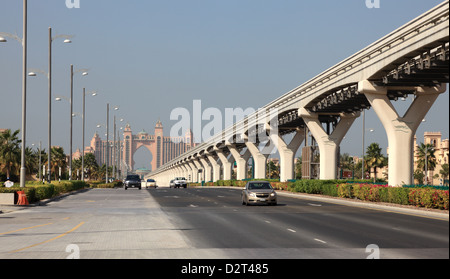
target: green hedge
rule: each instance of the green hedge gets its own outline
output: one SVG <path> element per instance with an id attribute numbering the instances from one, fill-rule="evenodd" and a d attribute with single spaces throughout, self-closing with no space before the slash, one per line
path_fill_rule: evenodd
<path id="1" fill-rule="evenodd" d="M 87 183 L 80 181 L 66 181 L 56 182 L 56 181 L 49 184 L 44 184 L 40 182 L 31 182 L 26 184 L 25 188 L 20 188 L 20 186 L 16 185 L 10 188 L 0 187 L 0 193 L 13 193 L 19 191 L 24 191 L 26 195 L 29 202 L 32 203 L 51 198 L 56 197 L 62 194 L 78 190 L 85 188 L 89 186 Z"/>
<path id="2" fill-rule="evenodd" d="M 357 184 L 338 184 L 337 187 L 338 196 L 345 198 L 355 198 L 361 200 L 375 202 L 382 202 L 391 203 L 436 209 L 447 210 L 449 209 L 449 190 L 440 190 L 432 188 L 421 188 L 399 187 L 389 187 L 385 185 Z"/>

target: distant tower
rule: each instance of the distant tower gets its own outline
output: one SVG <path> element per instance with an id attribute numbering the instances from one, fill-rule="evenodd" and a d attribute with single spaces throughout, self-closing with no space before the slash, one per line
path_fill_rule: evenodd
<path id="1" fill-rule="evenodd" d="M 96 160 L 99 165 L 101 165 L 103 161 L 102 152 L 103 145 L 102 140 L 99 136 L 97 132 L 96 132 L 93 137 L 90 144 L 90 150 L 92 150 Z"/>
<path id="2" fill-rule="evenodd" d="M 191 129 L 190 129 L 186 132 L 185 137 L 186 150 L 190 150 L 193 146 L 193 142 L 194 138 L 193 133 Z"/>
<path id="3" fill-rule="evenodd" d="M 134 165 L 133 158 L 134 151 L 133 148 L 133 137 L 131 128 L 129 123 L 127 123 L 123 133 L 123 138 L 124 142 L 123 149 L 123 159 L 128 167 L 130 168 Z"/>
<path id="4" fill-rule="evenodd" d="M 154 170 L 162 166 L 166 163 L 195 147 L 194 139 L 192 131 L 190 129 L 184 136 L 178 137 L 164 137 L 162 121 L 158 120 L 155 126 L 155 131 L 154 135 L 148 133 L 143 130 L 134 136 L 129 122 L 123 130 L 123 140 L 120 144 L 121 148 L 121 162 L 125 163 L 130 171 L 134 170 L 135 165 L 134 158 L 135 153 L 141 148 L 145 148 L 150 152 L 152 156 L 148 158 L 151 162 L 151 169 Z M 91 141 L 91 146 L 85 151 L 94 153 L 97 161 L 101 165 L 105 163 L 106 146 L 106 142 L 101 139 L 97 132 Z M 110 155 L 110 163 L 112 163 L 112 156 Z M 112 154 L 112 146 L 109 153 Z"/>
<path id="5" fill-rule="evenodd" d="M 160 167 L 163 163 L 162 164 L 163 160 L 163 128 L 162 123 L 159 119 L 155 127 L 155 132 L 156 152 L 156 167 L 155 169 Z"/>

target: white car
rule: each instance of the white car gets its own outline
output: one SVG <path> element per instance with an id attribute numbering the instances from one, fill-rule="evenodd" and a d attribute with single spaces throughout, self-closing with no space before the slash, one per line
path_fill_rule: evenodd
<path id="1" fill-rule="evenodd" d="M 171 180 L 170 183 L 169 188 L 175 188 L 175 185 L 174 180 Z"/>
<path id="2" fill-rule="evenodd" d="M 170 186 L 170 188 L 174 187 L 175 188 L 179 188 L 184 187 L 182 188 L 187 188 L 187 182 L 185 178 L 183 177 L 176 177 L 175 179 L 171 181 Z"/>
<path id="3" fill-rule="evenodd" d="M 153 179 L 148 179 L 147 178 L 145 187 L 147 188 L 151 187 L 155 188 L 159 187 L 156 185 L 156 181 Z"/>

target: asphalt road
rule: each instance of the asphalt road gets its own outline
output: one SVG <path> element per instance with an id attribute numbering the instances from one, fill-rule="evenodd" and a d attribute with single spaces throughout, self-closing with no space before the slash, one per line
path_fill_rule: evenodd
<path id="1" fill-rule="evenodd" d="M 449 258 L 449 230 L 448 219 L 443 219 L 417 216 L 413 214 L 396 213 L 381 209 L 370 209 L 280 195 L 278 206 L 241 206 L 240 190 L 224 188 L 203 188 L 181 189 L 158 188 L 149 190 L 95 189 L 76 194 L 43 206 L 31 207 L 23 210 L 0 214 L 0 259 L 24 258 L 29 259 L 99 258 L 106 259 L 146 258 L 151 259 L 302 259 L 306 258 L 325 259 L 363 259 L 368 257 L 393 258 Z"/>
<path id="2" fill-rule="evenodd" d="M 448 221 L 439 220 L 406 214 L 393 213 L 388 210 L 375 210 L 311 200 L 279 196 L 279 206 L 241 206 L 239 189 L 198 189 L 160 189 L 152 191 L 153 196 L 177 228 L 183 228 L 190 245 L 199 249 L 219 249 L 222 257 L 240 258 L 353 258 L 362 259 L 379 254 L 380 258 L 449 258 L 449 230 Z M 373 246 L 379 250 L 371 250 Z"/>

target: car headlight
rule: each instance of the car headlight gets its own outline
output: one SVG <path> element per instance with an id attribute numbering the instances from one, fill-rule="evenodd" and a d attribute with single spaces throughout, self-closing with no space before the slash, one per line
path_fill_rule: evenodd
<path id="1" fill-rule="evenodd" d="M 252 197 L 256 198 L 256 194 L 254 193 L 249 193 L 249 196 Z"/>
<path id="2" fill-rule="evenodd" d="M 275 197 L 276 195 L 275 191 L 274 193 L 273 191 L 270 195 L 271 197 Z"/>

